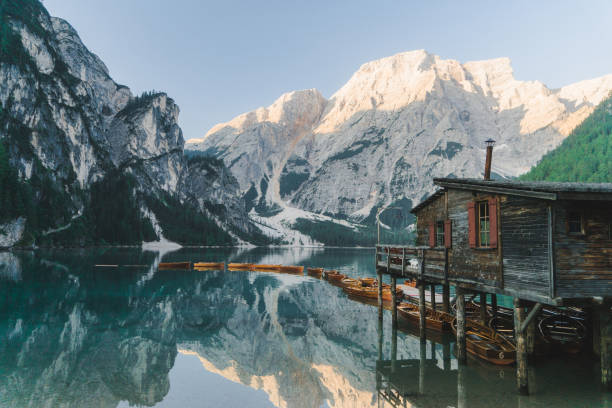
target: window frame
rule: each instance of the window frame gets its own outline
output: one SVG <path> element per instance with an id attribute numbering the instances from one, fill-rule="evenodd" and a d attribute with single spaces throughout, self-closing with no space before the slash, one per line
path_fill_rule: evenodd
<path id="1" fill-rule="evenodd" d="M 434 225 L 435 227 L 434 231 L 435 235 L 435 247 L 439 248 L 445 246 L 444 241 L 444 233 L 445 231 L 444 220 L 436 220 Z M 439 229 L 440 225 L 441 227 L 441 232 Z"/>
<path id="2" fill-rule="evenodd" d="M 490 233 L 490 212 L 489 204 L 488 200 L 480 200 L 476 202 L 476 248 L 491 248 Z M 483 229 L 483 224 L 486 220 L 486 229 Z M 485 235 L 485 242 L 483 245 L 483 232 Z M 481 211 L 484 209 L 485 214 L 483 215 Z"/>
<path id="3" fill-rule="evenodd" d="M 566 220 L 566 229 L 568 235 L 581 236 L 585 235 L 585 222 L 584 215 L 581 211 L 573 210 L 568 210 Z M 572 220 L 573 216 L 577 216 L 579 219 L 579 231 L 572 231 L 572 225 L 576 222 Z"/>

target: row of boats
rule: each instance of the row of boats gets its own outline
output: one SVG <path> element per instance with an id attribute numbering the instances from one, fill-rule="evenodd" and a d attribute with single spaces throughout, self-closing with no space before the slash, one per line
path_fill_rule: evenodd
<path id="1" fill-rule="evenodd" d="M 484 314 L 480 310 L 481 306 L 472 300 L 466 301 L 466 348 L 469 354 L 497 365 L 508 365 L 516 362 L 516 345 L 514 339 L 514 330 L 513 309 L 499 306 L 495 312 L 489 304 Z M 536 354 L 544 354 L 554 350 L 573 353 L 580 351 L 586 334 L 585 313 L 578 309 L 550 309 L 544 308 L 537 318 Z M 330 284 L 340 287 L 351 299 L 374 305 L 378 302 L 378 281 L 374 278 L 352 278 L 337 271 L 310 267 L 306 269 L 307 276 L 327 280 Z M 429 307 L 426 310 L 426 329 L 444 333 L 456 333 L 457 320 L 454 313 L 449 313 Z M 419 308 L 414 299 L 405 295 L 402 289 L 398 287 L 395 294 L 398 316 L 406 322 L 418 326 L 420 318 Z M 238 263 L 228 263 L 226 269 L 237 271 L 255 271 L 285 273 L 299 275 L 304 275 L 304 267 L 266 264 Z M 159 269 L 186 269 L 205 270 L 225 270 L 225 262 L 181 262 L 159 263 Z M 393 297 L 390 285 L 382 283 L 383 306 L 388 309 L 392 307 Z M 414 281 L 406 281 L 405 286 L 414 286 Z M 486 322 L 481 321 L 482 315 L 486 316 Z"/>

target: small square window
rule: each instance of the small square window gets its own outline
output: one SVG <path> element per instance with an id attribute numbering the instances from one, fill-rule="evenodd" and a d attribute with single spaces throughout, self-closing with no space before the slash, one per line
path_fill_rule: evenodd
<path id="1" fill-rule="evenodd" d="M 569 212 L 568 217 L 568 232 L 571 233 L 581 233 L 583 232 L 582 223 L 582 217 L 580 213 L 578 212 Z"/>
<path id="2" fill-rule="evenodd" d="M 444 222 L 442 221 L 437 221 L 436 224 L 436 247 L 440 247 L 444 246 Z"/>

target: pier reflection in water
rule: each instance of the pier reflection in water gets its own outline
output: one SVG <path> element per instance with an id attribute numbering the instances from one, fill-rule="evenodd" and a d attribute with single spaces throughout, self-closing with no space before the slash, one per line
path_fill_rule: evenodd
<path id="1" fill-rule="evenodd" d="M 535 377 L 535 395 L 524 398 L 516 396 L 514 370 L 470 361 L 467 367 L 458 367 L 453 356 L 451 338 L 431 335 L 424 345 L 403 326 L 393 332 L 387 311 L 380 327 L 376 308 L 348 299 L 340 289 L 314 278 L 253 272 L 191 271 L 158 271 L 155 264 L 162 261 L 193 260 L 295 264 L 333 268 L 353 276 L 372 276 L 372 250 L 253 249 L 248 251 L 187 249 L 164 255 L 132 249 L 44 251 L 0 254 L 0 407 L 62 406 L 67 407 L 163 406 L 168 407 L 209 406 L 347 407 L 396 406 L 438 407 L 599 407 L 612 406 L 598 389 L 597 367 L 577 360 L 539 365 Z M 94 264 L 145 265 L 116 268 L 95 269 Z"/>

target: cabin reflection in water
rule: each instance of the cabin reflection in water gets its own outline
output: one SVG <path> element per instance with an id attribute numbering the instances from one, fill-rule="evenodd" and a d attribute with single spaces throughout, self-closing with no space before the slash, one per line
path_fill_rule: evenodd
<path id="1" fill-rule="evenodd" d="M 429 340 L 420 343 L 420 358 L 398 358 L 402 353 L 392 346 L 390 355 L 386 360 L 383 356 L 384 351 L 379 348 L 379 358 L 376 363 L 377 408 L 390 407 L 491 408 L 589 407 L 608 408 L 612 407 L 612 396 L 606 393 L 597 394 L 596 371 L 592 365 L 585 365 L 577 361 L 559 361 L 536 368 L 530 368 L 530 391 L 535 395 L 527 396 L 518 395 L 515 390 L 516 376 L 513 368 L 496 366 L 474 360 L 470 365 L 458 364 L 451 354 L 454 347 L 452 336 L 444 336 L 436 341 Z M 396 344 L 397 330 L 391 331 L 392 344 Z"/>

